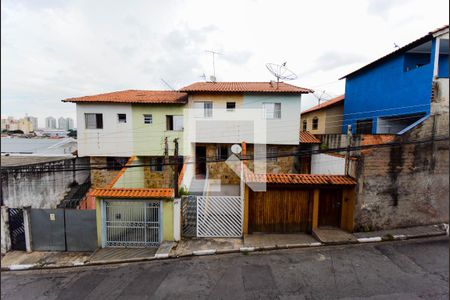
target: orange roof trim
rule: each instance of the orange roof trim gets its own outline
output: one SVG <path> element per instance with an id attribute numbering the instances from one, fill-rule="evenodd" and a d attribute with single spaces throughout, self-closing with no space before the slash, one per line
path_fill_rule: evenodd
<path id="1" fill-rule="evenodd" d="M 334 106 L 332 105 L 337 105 L 344 101 L 345 99 L 345 95 L 341 95 L 337 97 L 336 97 L 325 102 L 315 106 L 309 109 L 302 112 L 301 115 L 315 111 L 329 107 Z"/>
<path id="2" fill-rule="evenodd" d="M 343 175 L 329 175 L 307 174 L 262 174 L 246 173 L 245 178 L 245 182 L 258 183 L 287 184 L 314 185 L 355 185 L 356 181 L 352 177 Z"/>
<path id="3" fill-rule="evenodd" d="M 174 198 L 174 189 L 168 188 L 155 189 L 145 188 L 98 188 L 91 191 L 91 196 L 98 197 L 124 198 L 151 198 L 155 199 L 168 198 Z"/>
<path id="4" fill-rule="evenodd" d="M 278 83 L 278 87 L 276 82 L 207 82 L 197 82 L 180 89 L 180 91 L 193 93 L 198 92 L 233 93 L 237 92 L 272 93 L 281 93 L 304 94 L 313 92 L 313 90 L 296 86 L 282 82 Z"/>
<path id="5" fill-rule="evenodd" d="M 62 100 L 63 102 L 86 103 L 133 103 L 137 104 L 141 103 L 148 104 L 182 104 L 187 103 L 187 94 L 182 92 L 174 91 L 163 91 L 141 90 L 127 90 L 123 91 L 120 91 L 89 96 L 78 97 L 74 98 L 70 98 Z"/>
<path id="6" fill-rule="evenodd" d="M 300 134 L 300 143 L 315 144 L 321 144 L 321 140 L 317 138 L 317 137 L 310 133 L 306 131 L 301 131 Z"/>

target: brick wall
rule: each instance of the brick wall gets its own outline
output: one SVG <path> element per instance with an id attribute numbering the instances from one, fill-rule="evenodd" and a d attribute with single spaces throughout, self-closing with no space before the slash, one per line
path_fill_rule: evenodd
<path id="1" fill-rule="evenodd" d="M 361 152 L 357 165 L 357 195 L 355 211 L 355 230 L 371 230 L 448 222 L 449 198 L 449 144 L 447 140 L 424 144 L 407 144 L 397 147 L 379 148 Z M 448 94 L 441 93 L 442 89 L 448 88 L 448 78 L 443 88 L 437 85 L 432 102 L 432 109 L 433 115 L 418 126 L 401 136 L 396 136 L 393 142 L 407 142 L 419 140 L 431 139 L 434 131 L 436 137 L 448 136 L 449 132 L 448 127 Z"/>

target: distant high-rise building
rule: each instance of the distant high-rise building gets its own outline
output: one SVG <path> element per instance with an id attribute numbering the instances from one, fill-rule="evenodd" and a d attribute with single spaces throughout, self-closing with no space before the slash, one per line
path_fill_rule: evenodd
<path id="1" fill-rule="evenodd" d="M 67 122 L 65 118 L 64 117 L 60 117 L 58 120 L 58 129 L 65 130 L 67 130 Z"/>
<path id="2" fill-rule="evenodd" d="M 38 128 L 38 119 L 36 117 L 30 116 L 25 116 L 25 119 L 30 122 L 31 122 L 32 126 L 32 131 L 37 130 Z"/>
<path id="3" fill-rule="evenodd" d="M 67 130 L 75 129 L 74 128 L 74 120 L 71 118 L 67 118 L 66 121 L 67 126 Z"/>
<path id="4" fill-rule="evenodd" d="M 55 118 L 50 116 L 50 117 L 45 118 L 45 127 L 48 129 L 56 129 L 56 120 Z"/>

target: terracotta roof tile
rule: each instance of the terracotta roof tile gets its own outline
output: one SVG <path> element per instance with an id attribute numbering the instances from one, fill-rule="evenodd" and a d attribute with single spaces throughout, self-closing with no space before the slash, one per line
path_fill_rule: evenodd
<path id="1" fill-rule="evenodd" d="M 198 92 L 216 92 L 221 93 L 248 92 L 252 92 L 256 93 L 260 92 L 269 93 L 283 93 L 302 94 L 309 93 L 313 92 L 313 90 L 296 86 L 282 82 L 278 84 L 269 82 L 197 82 L 180 89 L 180 91 L 193 93 Z"/>
<path id="2" fill-rule="evenodd" d="M 314 111 L 318 110 L 335 105 L 339 104 L 345 100 L 345 95 L 341 95 L 339 96 L 334 98 L 315 106 L 302 112 L 301 115 Z"/>
<path id="3" fill-rule="evenodd" d="M 187 102 L 187 94 L 182 92 L 174 91 L 163 91 L 141 90 L 126 90 L 124 91 L 120 91 L 89 96 L 78 97 L 74 98 L 70 98 L 62 100 L 63 102 L 86 103 L 134 103 L 138 104 L 141 103 L 148 104 L 146 103 L 163 104 L 183 104 Z"/>
<path id="4" fill-rule="evenodd" d="M 249 172 L 245 176 L 245 181 L 253 183 L 262 183 L 285 184 L 315 185 L 355 185 L 356 181 L 352 177 L 343 175 L 329 175 L 307 174 L 256 174 Z"/>
<path id="5" fill-rule="evenodd" d="M 91 196 L 98 197 L 126 198 L 154 198 L 158 199 L 163 198 L 173 198 L 174 194 L 174 190 L 170 188 L 153 189 L 147 188 L 98 188 L 91 191 Z"/>
<path id="6" fill-rule="evenodd" d="M 317 138 L 317 137 L 310 133 L 306 131 L 301 131 L 300 134 L 300 143 L 318 144 L 322 143 L 321 142 L 321 140 Z"/>

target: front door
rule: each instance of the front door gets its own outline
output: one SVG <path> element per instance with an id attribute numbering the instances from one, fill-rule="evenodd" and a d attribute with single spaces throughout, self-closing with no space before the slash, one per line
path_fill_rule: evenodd
<path id="1" fill-rule="evenodd" d="M 199 177 L 204 178 L 206 175 L 206 146 L 196 146 L 196 157 L 195 155 L 196 163 L 196 176 Z"/>
<path id="2" fill-rule="evenodd" d="M 342 190 L 320 190 L 319 203 L 319 207 L 318 226 L 327 226 L 340 227 L 341 218 L 342 198 Z"/>

